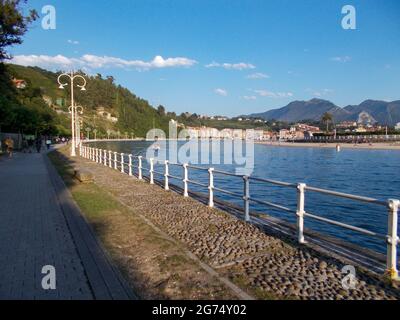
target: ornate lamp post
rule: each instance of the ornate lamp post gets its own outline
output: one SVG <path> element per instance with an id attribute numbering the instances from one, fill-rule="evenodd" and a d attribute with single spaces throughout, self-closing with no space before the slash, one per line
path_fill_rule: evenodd
<path id="1" fill-rule="evenodd" d="M 94 136 L 94 140 L 97 140 L 97 129 L 93 129 Z"/>
<path id="2" fill-rule="evenodd" d="M 75 106 L 74 102 L 74 80 L 79 78 L 81 82 L 82 80 L 82 84 L 75 84 L 82 91 L 86 91 L 86 79 L 82 76 L 78 74 L 75 75 L 72 71 L 71 73 L 66 73 L 60 74 L 57 80 L 59 84 L 59 89 L 64 89 L 65 86 L 70 85 L 71 89 L 71 106 L 68 108 L 71 113 L 71 123 L 72 139 L 71 156 L 76 156 L 77 139 L 79 141 L 77 137 L 78 132 L 77 128 L 78 124 L 78 113 L 82 114 L 84 109 L 80 106 Z M 67 78 L 67 82 L 61 82 L 62 78 Z"/>

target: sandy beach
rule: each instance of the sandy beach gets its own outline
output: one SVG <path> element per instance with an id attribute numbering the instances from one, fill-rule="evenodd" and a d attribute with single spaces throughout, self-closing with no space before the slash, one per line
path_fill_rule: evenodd
<path id="1" fill-rule="evenodd" d="M 255 143 L 262 144 L 277 147 L 300 147 L 323 148 L 335 148 L 339 144 L 341 149 L 353 149 L 374 150 L 400 150 L 400 142 L 380 143 L 370 143 L 372 144 L 366 143 L 361 144 L 345 143 L 313 143 L 305 142 L 307 143 L 293 142 L 273 142 L 261 141 Z"/>

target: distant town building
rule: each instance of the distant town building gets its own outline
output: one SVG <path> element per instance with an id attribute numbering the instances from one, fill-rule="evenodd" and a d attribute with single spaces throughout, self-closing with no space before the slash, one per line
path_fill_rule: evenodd
<path id="1" fill-rule="evenodd" d="M 398 122 L 395 126 L 395 130 L 400 130 L 400 122 Z"/>
<path id="2" fill-rule="evenodd" d="M 27 86 L 27 84 L 25 80 L 24 80 L 13 78 L 12 81 L 14 85 L 17 89 L 25 89 Z"/>
<path id="3" fill-rule="evenodd" d="M 272 140 L 275 134 L 273 133 L 275 132 L 264 130 L 263 131 L 263 140 Z"/>
<path id="4" fill-rule="evenodd" d="M 101 116 L 102 117 L 106 118 L 106 120 L 107 120 L 114 123 L 118 122 L 118 118 L 113 116 L 110 112 L 104 111 L 106 110 L 102 107 L 100 107 L 96 109 L 97 114 Z"/>
<path id="5" fill-rule="evenodd" d="M 290 131 L 291 130 L 285 129 L 281 129 L 279 132 L 279 140 L 285 140 L 289 139 L 291 134 Z"/>
<path id="6" fill-rule="evenodd" d="M 234 135 L 234 133 L 233 135 L 234 130 L 229 128 L 225 128 L 220 131 L 220 137 L 223 139 L 232 139 Z"/>
<path id="7" fill-rule="evenodd" d="M 336 128 L 339 129 L 352 129 L 356 127 L 357 127 L 357 122 L 353 121 L 344 121 L 342 122 L 341 122 L 337 124 L 336 123 Z"/>
<path id="8" fill-rule="evenodd" d="M 301 123 L 294 124 L 296 125 L 291 126 L 289 130 L 287 129 L 281 129 L 279 132 L 279 139 L 282 140 L 303 140 L 303 139 L 308 137 L 312 137 L 314 133 L 319 133 L 321 128 Z"/>
<path id="9" fill-rule="evenodd" d="M 264 130 L 257 129 L 255 130 L 246 130 L 245 136 L 246 140 L 254 140 L 259 141 L 263 140 L 264 134 Z"/>
<path id="10" fill-rule="evenodd" d="M 361 126 L 357 127 L 357 128 L 352 131 L 358 133 L 363 133 L 367 132 L 367 129 Z"/>
<path id="11" fill-rule="evenodd" d="M 316 132 L 320 132 L 320 128 L 318 127 L 305 124 L 301 123 L 298 123 L 291 127 L 291 131 L 299 131 L 304 132 L 306 131 L 315 133 Z"/>

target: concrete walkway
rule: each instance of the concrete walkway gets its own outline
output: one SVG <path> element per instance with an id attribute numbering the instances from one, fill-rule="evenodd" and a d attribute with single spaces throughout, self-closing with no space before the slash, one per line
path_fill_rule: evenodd
<path id="1" fill-rule="evenodd" d="M 0 160 L 0 299 L 128 299 L 134 297 L 99 245 L 90 227 L 81 215 L 68 190 L 45 155 L 34 153 L 32 154 L 15 154 L 11 160 L 3 156 Z M 42 289 L 42 268 L 47 265 L 55 266 L 56 275 L 56 289 Z"/>

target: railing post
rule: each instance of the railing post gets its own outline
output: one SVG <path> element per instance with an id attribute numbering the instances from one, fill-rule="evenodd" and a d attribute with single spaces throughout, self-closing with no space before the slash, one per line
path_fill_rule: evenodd
<path id="1" fill-rule="evenodd" d="M 107 150 L 103 150 L 104 157 L 103 161 L 104 160 L 103 162 L 104 166 L 107 166 Z"/>
<path id="2" fill-rule="evenodd" d="M 304 222 L 305 202 L 305 190 L 306 184 L 302 183 L 298 183 L 297 188 L 297 209 L 296 213 L 297 217 L 297 225 L 298 237 L 298 241 L 301 245 L 305 243 L 304 234 Z"/>
<path id="3" fill-rule="evenodd" d="M 400 201 L 395 199 L 388 199 L 388 207 L 389 211 L 388 218 L 388 224 L 387 247 L 387 261 L 386 272 L 392 280 L 398 279 L 397 260 L 397 245 L 399 241 L 399 238 L 397 234 L 398 222 L 398 212 L 400 204 Z"/>
<path id="4" fill-rule="evenodd" d="M 79 147 L 79 154 L 82 158 L 82 145 L 80 142 Z"/>
<path id="5" fill-rule="evenodd" d="M 169 190 L 169 165 L 168 167 L 169 161 L 167 160 L 166 159 L 164 163 L 165 165 L 164 179 L 165 183 L 164 188 L 165 190 Z"/>
<path id="6" fill-rule="evenodd" d="M 117 152 L 114 152 L 114 169 L 117 170 L 118 169 L 117 162 Z"/>
<path id="7" fill-rule="evenodd" d="M 214 185 L 214 178 L 213 174 L 214 168 L 210 168 L 208 169 L 209 175 L 209 184 L 208 188 L 209 192 L 209 201 L 208 203 L 209 207 L 214 207 L 213 191 Z"/>
<path id="8" fill-rule="evenodd" d="M 144 179 L 142 177 L 142 156 L 138 156 L 138 179 L 140 180 Z"/>
<path id="9" fill-rule="evenodd" d="M 96 148 L 94 148 L 94 162 L 96 162 L 97 164 L 98 160 L 98 149 Z"/>
<path id="10" fill-rule="evenodd" d="M 112 168 L 112 151 L 109 150 L 108 152 L 109 156 L 109 168 Z"/>
<path id="11" fill-rule="evenodd" d="M 121 153 L 120 157 L 121 155 L 121 173 L 125 173 L 124 170 L 124 153 Z"/>
<path id="12" fill-rule="evenodd" d="M 89 158 L 92 162 L 93 158 L 93 149 L 91 146 L 89 149 Z"/>
<path id="13" fill-rule="evenodd" d="M 243 176 L 244 186 L 244 194 L 243 198 L 244 202 L 244 207 L 245 221 L 249 222 L 250 221 L 249 206 L 250 191 L 249 186 L 249 176 Z"/>
<path id="14" fill-rule="evenodd" d="M 129 168 L 129 176 L 132 176 L 132 156 L 130 153 L 128 156 L 129 162 L 128 164 Z"/>
<path id="15" fill-rule="evenodd" d="M 153 163 L 154 159 L 152 158 L 149 159 L 150 163 L 150 168 L 149 172 L 150 178 L 150 184 L 154 184 L 154 161 Z"/>
<path id="16" fill-rule="evenodd" d="M 185 163 L 183 165 L 183 184 L 184 190 L 183 195 L 184 197 L 188 197 L 188 165 L 189 164 Z"/>
<path id="17" fill-rule="evenodd" d="M 103 161 L 102 156 L 102 149 L 99 149 L 99 164 L 102 164 L 102 159 Z"/>

